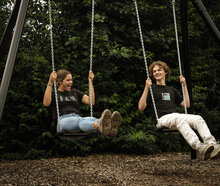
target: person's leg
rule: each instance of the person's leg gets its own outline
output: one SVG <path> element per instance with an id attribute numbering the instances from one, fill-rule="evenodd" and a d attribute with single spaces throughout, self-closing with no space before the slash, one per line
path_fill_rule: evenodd
<path id="1" fill-rule="evenodd" d="M 101 118 L 99 119 L 97 119 L 93 117 L 82 117 L 77 114 L 69 114 L 61 116 L 61 130 L 64 131 L 73 132 L 79 130 L 81 130 L 85 132 L 99 131 L 104 135 L 108 135 L 111 129 L 111 114 L 110 110 L 106 109 L 102 114 Z"/>
<path id="2" fill-rule="evenodd" d="M 197 149 L 197 144 L 199 144 L 201 143 L 198 137 L 195 132 L 194 132 L 186 121 L 186 117 L 185 114 L 173 113 L 172 114 L 168 114 L 161 117 L 158 121 L 157 127 L 159 128 L 159 127 L 163 126 L 169 128 L 176 129 L 181 133 L 184 138 L 193 149 Z"/>
<path id="3" fill-rule="evenodd" d="M 199 159 L 204 160 L 210 158 L 210 156 L 213 150 L 214 150 L 214 146 L 210 144 L 207 144 L 201 143 L 198 137 L 194 131 L 193 131 L 188 122 L 188 114 L 184 114 L 174 113 L 173 114 L 169 114 L 161 117 L 158 121 L 158 123 L 157 127 L 160 126 L 164 126 L 169 128 L 173 128 L 176 127 L 182 135 L 187 142 L 192 148 L 197 150 L 199 157 Z"/>
<path id="4" fill-rule="evenodd" d="M 197 130 L 204 143 L 211 144 L 215 144 L 217 143 L 215 138 L 214 137 L 211 133 L 204 119 L 199 115 L 187 114 L 186 120 L 190 125 L 193 129 Z"/>
<path id="5" fill-rule="evenodd" d="M 78 125 L 81 131 L 82 130 L 84 132 L 92 132 L 96 131 L 94 127 L 94 123 L 98 121 L 98 119 L 94 117 L 81 117 L 78 121 Z"/>
<path id="6" fill-rule="evenodd" d="M 191 115 L 189 114 L 187 118 L 187 120 L 190 124 L 191 127 L 198 131 L 198 132 L 202 139 L 205 144 L 213 144 L 214 148 L 214 149 L 210 155 L 210 158 L 220 158 L 220 144 L 217 144 L 217 142 L 213 135 L 211 133 L 204 119 L 199 115 Z"/>
<path id="7" fill-rule="evenodd" d="M 107 109 L 105 109 L 102 114 L 101 116 L 102 117 L 98 119 L 93 117 L 81 117 L 78 124 L 81 130 L 85 132 L 99 131 L 103 134 L 101 135 L 109 135 L 111 128 L 111 111 Z"/>
<path id="8" fill-rule="evenodd" d="M 73 132 L 81 129 L 79 127 L 78 125 L 78 122 L 80 118 L 80 116 L 75 114 L 64 114 L 66 115 L 62 115 L 60 118 L 61 129 L 62 131 Z"/>

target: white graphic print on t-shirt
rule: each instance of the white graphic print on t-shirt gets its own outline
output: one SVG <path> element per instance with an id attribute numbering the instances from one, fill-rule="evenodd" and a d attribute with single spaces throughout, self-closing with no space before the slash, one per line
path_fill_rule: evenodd
<path id="1" fill-rule="evenodd" d="M 170 98 L 170 93 L 162 93 L 162 100 L 168 101 L 172 100 Z"/>

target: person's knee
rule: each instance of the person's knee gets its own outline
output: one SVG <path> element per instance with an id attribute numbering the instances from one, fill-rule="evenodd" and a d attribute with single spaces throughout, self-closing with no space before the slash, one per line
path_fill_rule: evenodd
<path id="1" fill-rule="evenodd" d="M 189 125 L 186 119 L 186 117 L 179 117 L 181 118 L 176 118 L 176 126 L 179 131 L 182 127 L 183 128 L 190 126 Z"/>
<path id="2" fill-rule="evenodd" d="M 193 121 L 194 119 L 193 123 L 195 126 L 200 125 L 198 126 L 205 125 L 206 125 L 206 123 L 204 119 L 199 115 L 195 115 Z"/>

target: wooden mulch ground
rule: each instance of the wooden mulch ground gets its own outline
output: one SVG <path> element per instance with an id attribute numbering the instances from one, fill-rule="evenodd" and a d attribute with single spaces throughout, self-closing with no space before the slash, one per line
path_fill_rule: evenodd
<path id="1" fill-rule="evenodd" d="M 0 185 L 84 185 L 130 185 L 134 186 L 151 185 L 199 185 L 197 186 L 206 185 L 206 186 L 213 185 L 220 185 L 220 159 L 216 160 L 212 160 L 210 159 L 205 161 L 191 160 L 189 154 L 185 153 L 163 153 L 165 154 L 147 155 L 140 156 L 138 155 L 112 154 L 96 155 L 91 155 L 84 157 L 52 158 L 53 159 L 31 160 L 9 161 L 4 160 L 0 161 Z"/>

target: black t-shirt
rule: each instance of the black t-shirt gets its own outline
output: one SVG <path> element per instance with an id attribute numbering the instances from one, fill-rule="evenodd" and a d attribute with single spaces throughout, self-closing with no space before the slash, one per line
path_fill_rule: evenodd
<path id="1" fill-rule="evenodd" d="M 176 107 L 178 105 L 183 101 L 183 98 L 179 91 L 173 87 L 169 86 L 159 85 L 153 85 L 152 88 L 154 98 L 157 111 L 158 115 L 158 118 L 162 117 L 164 115 L 172 113 L 177 112 Z M 152 115 L 156 122 L 155 114 L 152 102 L 152 98 L 149 90 L 148 96 L 147 99 L 147 106 L 150 111 Z"/>
<path id="2" fill-rule="evenodd" d="M 84 95 L 85 94 L 77 89 L 71 89 L 70 91 L 62 92 L 58 90 L 57 93 L 59 109 L 59 113 L 61 117 L 64 114 L 68 114 L 73 113 L 80 114 L 80 106 L 82 98 Z M 53 115 L 53 119 L 56 119 L 57 117 L 56 105 L 55 96 L 54 90 L 53 89 L 52 98 L 51 107 Z"/>

